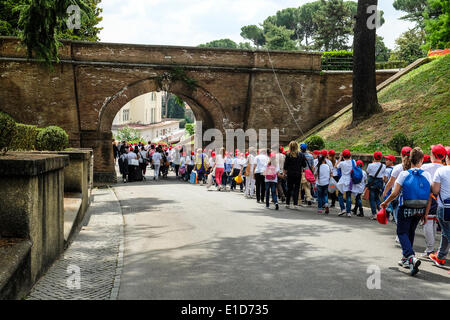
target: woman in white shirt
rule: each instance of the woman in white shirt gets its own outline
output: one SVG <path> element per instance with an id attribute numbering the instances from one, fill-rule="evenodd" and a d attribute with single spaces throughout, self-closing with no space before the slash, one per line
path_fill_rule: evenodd
<path id="1" fill-rule="evenodd" d="M 315 166 L 315 171 L 316 181 L 318 196 L 318 212 L 320 215 L 323 211 L 323 207 L 325 207 L 325 213 L 327 214 L 329 213 L 328 200 L 328 188 L 330 180 L 332 173 L 330 166 L 327 164 L 326 160 L 327 160 L 325 156 L 321 154 L 318 158 L 317 166 Z"/>
<path id="2" fill-rule="evenodd" d="M 256 162 L 255 157 L 255 148 L 250 146 L 249 150 L 249 154 L 247 158 L 247 163 L 246 170 L 249 174 L 250 175 L 246 176 L 245 197 L 247 198 L 252 198 L 254 192 L 255 184 L 255 178 L 254 174 Z"/>
<path id="3" fill-rule="evenodd" d="M 438 194 L 438 202 L 437 217 L 442 230 L 440 246 L 438 251 L 429 255 L 430 259 L 433 260 L 436 265 L 441 266 L 445 265 L 445 260 L 449 252 L 450 246 L 450 221 L 449 216 L 445 217 L 445 210 L 449 210 L 450 204 L 450 147 L 447 151 L 446 162 L 447 165 L 437 169 L 433 178 L 432 190 L 434 194 Z"/>
<path id="4" fill-rule="evenodd" d="M 338 199 L 340 206 L 341 212 L 339 216 L 345 215 L 346 213 L 347 217 L 351 217 L 351 208 L 352 202 L 351 197 L 352 193 L 351 184 L 351 172 L 353 168 L 353 161 L 351 158 L 351 154 L 349 150 L 345 149 L 341 154 L 339 159 L 334 166 L 338 169 L 341 169 L 341 173 L 342 175 L 337 184 L 336 187 L 338 190 Z M 344 203 L 343 196 L 344 192 L 346 195 L 346 203 Z"/>

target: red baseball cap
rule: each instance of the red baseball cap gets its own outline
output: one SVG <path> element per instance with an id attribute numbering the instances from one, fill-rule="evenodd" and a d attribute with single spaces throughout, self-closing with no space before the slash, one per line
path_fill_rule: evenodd
<path id="1" fill-rule="evenodd" d="M 377 221 L 381 224 L 385 224 L 383 225 L 387 224 L 387 213 L 385 209 L 381 209 L 377 214 Z"/>
<path id="2" fill-rule="evenodd" d="M 424 154 L 424 162 L 428 162 L 432 160 L 431 159 L 429 155 L 428 154 Z"/>
<path id="3" fill-rule="evenodd" d="M 249 154 L 249 152 L 246 152 L 245 154 L 246 158 Z"/>
<path id="4" fill-rule="evenodd" d="M 312 152 L 316 155 L 319 155 L 320 153 L 320 151 L 319 150 L 315 150 Z"/>
<path id="5" fill-rule="evenodd" d="M 227 150 L 225 153 L 225 156 L 229 156 L 229 154 Z"/>
<path id="6" fill-rule="evenodd" d="M 433 145 L 431 150 L 434 156 L 440 160 L 442 160 L 445 158 L 446 154 L 447 153 L 445 147 L 441 144 L 437 144 L 439 145 Z"/>
<path id="7" fill-rule="evenodd" d="M 336 154 L 335 150 L 332 149 L 328 151 L 328 153 L 330 156 L 334 156 Z"/>
<path id="8" fill-rule="evenodd" d="M 364 165 L 363 161 L 361 160 L 357 160 L 356 162 L 357 166 L 363 167 Z"/>
<path id="9" fill-rule="evenodd" d="M 395 163 L 396 157 L 393 155 L 387 155 L 389 156 L 385 156 L 385 158 L 393 162 L 394 163 Z"/>
<path id="10" fill-rule="evenodd" d="M 284 151 L 284 147 L 281 146 L 280 149 L 281 153 L 282 152 Z"/>
<path id="11" fill-rule="evenodd" d="M 382 158 L 382 153 L 379 151 L 375 151 L 373 155 L 374 159 L 379 160 L 383 159 Z"/>
<path id="12" fill-rule="evenodd" d="M 409 155 L 412 149 L 411 147 L 407 146 L 406 146 L 402 148 L 401 153 L 403 155 Z"/>
<path id="13" fill-rule="evenodd" d="M 282 154 L 287 155 L 287 151 L 286 150 L 282 152 L 284 153 Z"/>
<path id="14" fill-rule="evenodd" d="M 206 149 L 203 149 L 203 152 L 206 152 Z"/>
<path id="15" fill-rule="evenodd" d="M 192 150 L 191 155 L 194 155 L 194 152 Z"/>
<path id="16" fill-rule="evenodd" d="M 328 151 L 324 149 L 324 150 L 321 151 L 321 153 L 323 156 L 327 156 L 328 155 Z"/>
<path id="17" fill-rule="evenodd" d="M 215 152 L 212 152 L 211 155 L 213 157 L 217 156 L 216 155 Z"/>
<path id="18" fill-rule="evenodd" d="M 345 149 L 342 151 L 342 155 L 345 157 L 352 155 L 351 154 L 351 153 L 349 149 Z"/>

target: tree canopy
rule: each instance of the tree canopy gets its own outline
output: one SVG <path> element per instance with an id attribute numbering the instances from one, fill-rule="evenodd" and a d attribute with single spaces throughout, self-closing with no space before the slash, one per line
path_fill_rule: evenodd
<path id="1" fill-rule="evenodd" d="M 60 45 L 59 39 L 83 40 L 88 41 L 99 41 L 98 35 L 101 29 L 97 24 L 102 20 L 101 15 L 102 9 L 98 6 L 101 0 L 61 0 L 57 1 L 51 0 L 2 0 L 0 3 L 0 35 L 19 36 L 27 48 L 28 57 L 32 58 L 34 53 L 36 58 L 50 63 L 55 60 L 58 61 L 58 49 Z M 75 5 L 80 8 L 81 20 L 81 25 L 79 29 L 70 30 L 67 25 L 67 20 L 69 17 L 67 10 L 70 5 Z"/>

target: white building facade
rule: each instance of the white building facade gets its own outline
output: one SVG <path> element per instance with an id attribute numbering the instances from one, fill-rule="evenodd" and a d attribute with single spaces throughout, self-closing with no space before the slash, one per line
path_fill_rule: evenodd
<path id="1" fill-rule="evenodd" d="M 166 139 L 175 133 L 180 131 L 179 126 L 179 120 L 173 119 L 168 119 L 162 122 L 162 100 L 163 92 L 151 92 L 137 97 L 126 104 L 117 114 L 114 119 L 112 127 L 112 132 L 114 137 L 116 136 L 118 130 L 126 126 L 138 130 L 145 141 L 159 142 L 161 140 Z"/>

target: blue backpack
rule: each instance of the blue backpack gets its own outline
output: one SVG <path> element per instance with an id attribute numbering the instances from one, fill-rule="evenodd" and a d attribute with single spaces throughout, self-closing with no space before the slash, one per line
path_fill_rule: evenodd
<path id="1" fill-rule="evenodd" d="M 426 208 L 430 194 L 431 186 L 428 180 L 422 174 L 424 171 L 420 169 L 418 170 L 412 170 L 408 170 L 409 174 L 405 179 L 402 186 L 403 206 L 410 208 Z"/>
<path id="2" fill-rule="evenodd" d="M 360 184 L 362 181 L 363 177 L 362 168 L 356 165 L 356 163 L 353 159 L 352 162 L 352 167 L 351 176 L 353 184 Z"/>

